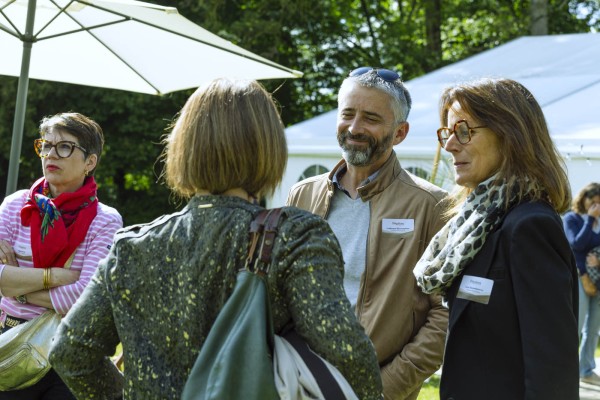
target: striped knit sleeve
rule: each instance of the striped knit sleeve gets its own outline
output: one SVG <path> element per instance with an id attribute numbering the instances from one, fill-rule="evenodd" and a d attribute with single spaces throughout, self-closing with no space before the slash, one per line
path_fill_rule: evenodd
<path id="1" fill-rule="evenodd" d="M 26 191 L 19 191 L 6 197 L 0 206 L 0 240 L 5 240 L 12 245 L 14 245 L 14 237 L 16 236 L 15 231 L 21 223 L 20 216 L 20 212 L 25 202 Z"/>
<path id="2" fill-rule="evenodd" d="M 99 204 L 98 213 L 91 225 L 83 242 L 77 249 L 70 268 L 80 271 L 80 275 L 79 280 L 72 284 L 54 288 L 49 291 L 53 307 L 59 314 L 66 314 L 81 294 L 96 271 L 100 261 L 107 256 L 113 241 L 114 233 L 123 226 L 122 219 L 119 213 L 114 209 L 105 205 Z"/>
<path id="3" fill-rule="evenodd" d="M 7 196 L 0 205 L 0 240 L 4 240 L 12 246 L 14 246 L 15 231 L 14 230 L 15 224 L 20 224 L 20 212 L 25 200 L 26 191 L 20 191 Z M 4 270 L 5 264 L 0 263 L 0 279 Z M 0 289 L 0 297 L 1 295 L 1 287 Z"/>

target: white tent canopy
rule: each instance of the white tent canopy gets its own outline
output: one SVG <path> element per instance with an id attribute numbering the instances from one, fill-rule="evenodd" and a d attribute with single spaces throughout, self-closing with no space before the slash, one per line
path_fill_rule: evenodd
<path id="1" fill-rule="evenodd" d="M 439 126 L 438 103 L 441 91 L 454 83 L 484 77 L 507 77 L 521 82 L 532 92 L 544 110 L 552 137 L 566 162 L 573 191 L 577 191 L 590 181 L 600 181 L 600 87 L 600 33 L 523 37 L 427 74 L 406 83 L 414 102 L 409 116 L 410 130 L 408 136 L 396 149 L 403 166 L 431 171 L 437 144 L 436 131 Z M 282 188 L 272 201 L 273 206 L 284 202 L 289 189 L 302 175 L 306 168 L 317 164 L 330 169 L 341 156 L 335 134 L 337 110 L 333 110 L 319 116 L 286 128 L 290 157 Z"/>

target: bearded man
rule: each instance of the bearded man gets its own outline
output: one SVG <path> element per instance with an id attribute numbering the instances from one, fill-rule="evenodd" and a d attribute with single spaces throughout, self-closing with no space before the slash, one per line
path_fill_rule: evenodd
<path id="1" fill-rule="evenodd" d="M 405 139 L 409 130 L 407 119 L 411 104 L 410 94 L 397 73 L 386 69 L 363 67 L 353 70 L 342 84 L 338 93 L 337 138 L 344 158 L 329 173 L 309 178 L 294 185 L 290 191 L 287 204 L 305 209 L 323 217 L 328 221 L 342 248 L 345 265 L 344 288 L 359 320 L 374 344 L 381 370 L 385 399 L 416 399 L 424 381 L 441 366 L 448 319 L 448 314 L 440 296 L 424 294 L 417 285 L 412 270 L 433 236 L 444 224 L 444 199 L 447 193 L 436 186 L 409 173 L 400 166 L 394 147 Z"/>

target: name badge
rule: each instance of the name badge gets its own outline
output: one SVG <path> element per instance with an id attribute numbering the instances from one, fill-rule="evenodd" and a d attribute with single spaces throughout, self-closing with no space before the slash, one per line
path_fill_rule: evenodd
<path id="1" fill-rule="evenodd" d="M 486 278 L 485 278 L 468 275 L 464 275 L 461 282 L 457 296 L 457 298 L 465 299 L 487 305 L 489 301 L 494 281 Z"/>
<path id="2" fill-rule="evenodd" d="M 32 250 L 30 245 L 26 245 L 22 243 L 21 244 L 17 244 L 14 249 L 15 255 L 17 259 L 21 259 L 31 261 L 32 259 Z"/>
<path id="3" fill-rule="evenodd" d="M 414 219 L 382 219 L 382 231 L 385 233 L 403 234 L 415 231 L 414 230 Z"/>

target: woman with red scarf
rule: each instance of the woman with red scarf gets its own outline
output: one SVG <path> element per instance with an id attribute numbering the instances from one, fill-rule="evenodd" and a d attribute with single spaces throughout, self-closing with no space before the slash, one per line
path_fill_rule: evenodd
<path id="1" fill-rule="evenodd" d="M 104 142 L 102 129 L 96 122 L 79 113 L 62 113 L 42 120 L 40 127 L 40 139 L 34 140 L 35 150 L 41 159 L 44 176 L 35 182 L 29 190 L 22 190 L 6 197 L 0 206 L 0 325 L 2 333 L 51 309 L 62 315 L 66 314 L 85 288 L 96 270 L 99 261 L 107 255 L 115 233 L 122 225 L 122 218 L 116 210 L 101 203 L 97 200 L 96 183 L 93 176 L 99 162 Z M 0 393 L 0 399 L 75 399 L 54 370 L 50 370 L 40 381 L 26 389 Z"/>

